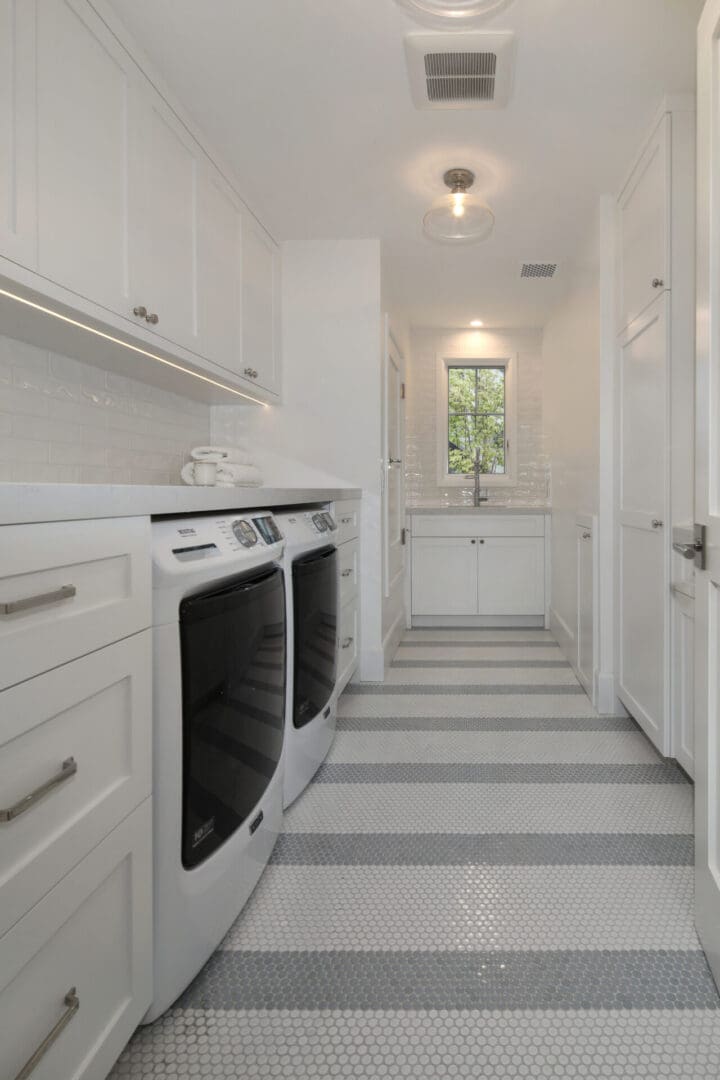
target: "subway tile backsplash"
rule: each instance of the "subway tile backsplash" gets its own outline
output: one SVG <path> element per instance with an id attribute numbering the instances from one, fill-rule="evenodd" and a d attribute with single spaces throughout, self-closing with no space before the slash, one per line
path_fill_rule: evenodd
<path id="1" fill-rule="evenodd" d="M 166 484 L 181 484 L 180 469 L 194 446 L 210 442 L 210 406 L 103 370 L 10 338 L 0 336 L 0 481 Z"/>
<path id="2" fill-rule="evenodd" d="M 406 501 L 409 506 L 467 506 L 473 503 L 473 482 L 461 487 L 447 487 L 437 483 L 437 369 L 439 358 L 494 359 L 517 356 L 517 485 L 489 488 L 489 504 L 546 506 L 549 501 L 550 466 L 543 433 L 542 398 L 542 332 L 538 330 L 457 331 L 415 328 L 411 333 L 409 362 L 407 366 L 406 435 Z"/>

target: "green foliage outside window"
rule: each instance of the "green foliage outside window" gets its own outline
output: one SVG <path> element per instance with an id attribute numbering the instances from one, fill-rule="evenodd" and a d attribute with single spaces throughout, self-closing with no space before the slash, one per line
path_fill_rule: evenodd
<path id="1" fill-rule="evenodd" d="M 505 367 L 475 366 L 459 367 L 449 366 L 448 374 L 448 474 L 467 474 L 473 472 L 476 452 L 480 454 L 480 471 L 484 474 L 504 474 L 505 468 Z"/>

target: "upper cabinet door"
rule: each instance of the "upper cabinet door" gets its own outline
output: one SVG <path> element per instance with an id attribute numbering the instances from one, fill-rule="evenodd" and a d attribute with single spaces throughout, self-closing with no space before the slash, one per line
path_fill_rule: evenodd
<path id="1" fill-rule="evenodd" d="M 35 0 L 0 0 L 0 255 L 32 269 L 36 268 L 36 167 L 35 34 Z"/>
<path id="2" fill-rule="evenodd" d="M 243 219 L 243 369 L 257 385 L 270 392 L 278 393 L 280 384 L 280 254 L 277 246 L 247 212 Z"/>
<path id="3" fill-rule="evenodd" d="M 137 321 L 144 327 L 186 348 L 198 352 L 197 283 L 197 193 L 200 150 L 177 117 L 163 101 L 146 88 L 131 97 L 130 118 L 129 251 L 130 309 L 138 308 Z"/>
<path id="4" fill-rule="evenodd" d="M 198 192 L 198 317 L 199 347 L 201 354 L 236 375 L 243 375 L 242 352 L 242 216 L 239 202 L 220 174 L 207 162 L 200 169 Z"/>
<path id="5" fill-rule="evenodd" d="M 127 250 L 128 228 L 128 112 L 130 89 L 130 59 L 104 25 L 84 4 L 72 0 L 43 0 L 38 6 L 38 269 L 42 275 L 84 297 L 121 314 L 129 314 Z"/>
<path id="6" fill-rule="evenodd" d="M 620 330 L 626 328 L 661 292 L 670 288 L 670 232 L 671 158 L 670 154 L 671 118 L 668 113 L 662 119 L 620 197 L 619 203 L 621 246 L 620 256 L 621 260 Z"/>

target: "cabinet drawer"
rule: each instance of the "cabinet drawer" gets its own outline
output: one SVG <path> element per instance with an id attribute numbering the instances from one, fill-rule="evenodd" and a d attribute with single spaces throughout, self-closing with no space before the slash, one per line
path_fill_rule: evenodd
<path id="1" fill-rule="evenodd" d="M 347 500 L 334 503 L 335 516 L 338 524 L 337 544 L 342 544 L 359 536 L 360 520 L 360 500 Z"/>
<path id="2" fill-rule="evenodd" d="M 0 806 L 5 810 L 15 806 L 20 812 L 9 820 L 0 821 L 0 935 L 15 922 L 151 792 L 152 707 L 151 702 L 151 634 L 149 630 L 0 693 Z M 22 809 L 22 799 L 56 781 L 39 798 Z"/>
<path id="3" fill-rule="evenodd" d="M 151 625 L 150 526 L 148 517 L 5 526 L 0 531 L 0 687 L 13 685 Z"/>
<path id="4" fill-rule="evenodd" d="M 0 940 L 0 1059 L 2 1080 L 14 1078 L 53 1031 L 57 1035 L 32 1071 L 32 1080 L 102 1080 L 149 1006 L 152 990 L 151 804 L 148 799 Z M 73 1012 L 72 999 L 65 997 L 74 989 L 80 1007 Z M 65 1018 L 65 1028 L 58 1034 L 58 1027 Z"/>
<path id="5" fill-rule="evenodd" d="M 358 607 L 356 600 L 352 599 L 341 608 L 340 619 L 339 653 L 338 664 L 339 673 L 338 678 L 338 686 L 342 690 L 356 666 L 358 654 L 358 632 L 359 628 Z"/>
<path id="6" fill-rule="evenodd" d="M 338 549 L 339 597 L 339 602 L 341 606 L 357 593 L 358 583 L 358 557 L 359 549 L 358 540 L 343 543 Z"/>

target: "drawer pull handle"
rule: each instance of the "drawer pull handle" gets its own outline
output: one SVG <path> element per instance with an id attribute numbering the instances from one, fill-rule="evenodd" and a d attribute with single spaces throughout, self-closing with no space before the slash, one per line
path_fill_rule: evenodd
<path id="1" fill-rule="evenodd" d="M 352 522 L 352 517 L 347 516 L 349 517 L 345 517 L 341 518 L 341 523 L 344 524 L 351 524 Z"/>
<path id="2" fill-rule="evenodd" d="M 348 577 L 352 575 L 352 569 L 346 569 L 341 572 L 341 576 L 344 578 Z"/>
<path id="3" fill-rule="evenodd" d="M 346 649 L 350 647 L 354 641 L 354 637 L 348 637 L 343 640 L 342 645 L 342 649 Z"/>
<path id="4" fill-rule="evenodd" d="M 0 823 L 7 823 L 18 817 L 28 810 L 47 794 L 76 774 L 78 767 L 74 757 L 69 757 L 63 763 L 59 773 L 8 808 L 0 809 Z"/>
<path id="5" fill-rule="evenodd" d="M 77 592 L 75 585 L 64 585 L 56 590 L 49 592 L 19 599 L 15 601 L 0 603 L 0 615 L 7 616 L 23 611 L 56 603 L 75 596 Z"/>
<path id="6" fill-rule="evenodd" d="M 65 1011 L 16 1076 L 14 1080 L 28 1080 L 42 1059 L 74 1017 L 79 1009 L 80 1003 L 76 988 L 72 987 L 66 994 L 64 998 Z"/>

